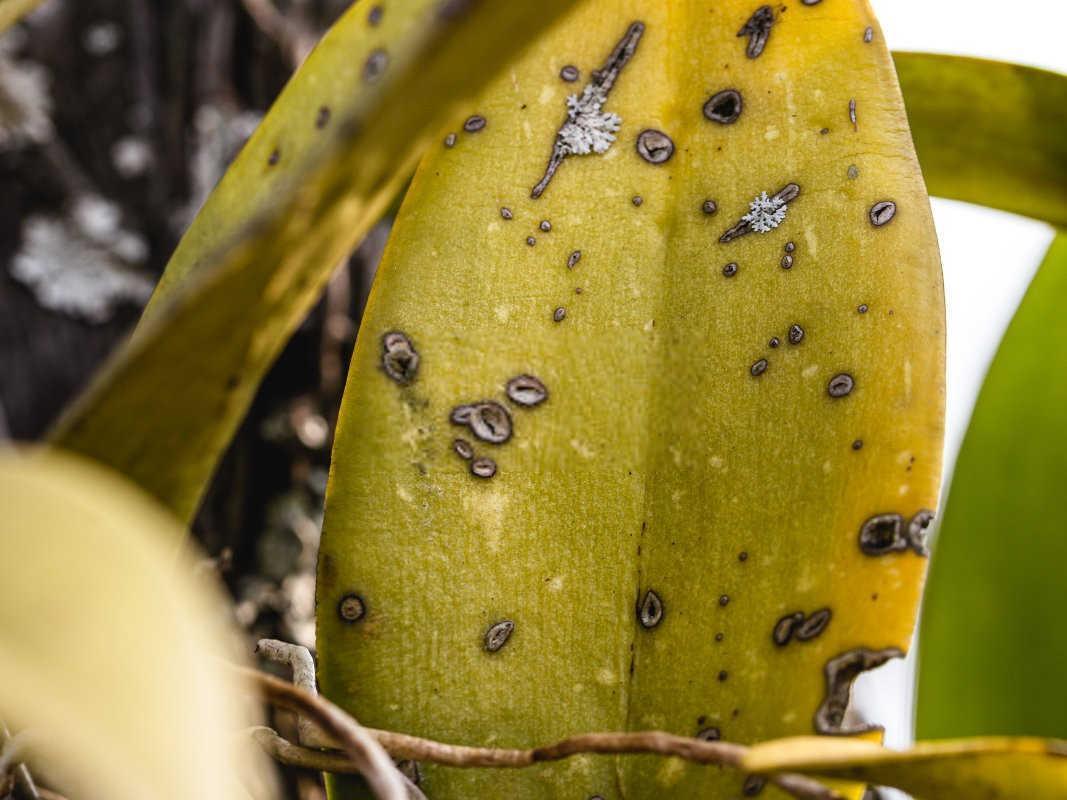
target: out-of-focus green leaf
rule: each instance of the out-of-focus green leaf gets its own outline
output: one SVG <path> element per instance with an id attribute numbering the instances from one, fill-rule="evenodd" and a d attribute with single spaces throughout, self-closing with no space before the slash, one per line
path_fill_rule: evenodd
<path id="1" fill-rule="evenodd" d="M 4 31 L 40 4 L 43 0 L 0 0 L 0 31 Z"/>
<path id="2" fill-rule="evenodd" d="M 1067 578 L 1067 530 L 1061 505 L 1067 468 L 1067 321 L 1063 308 L 1067 292 L 1067 235 L 1061 233 L 1055 240 L 1007 332 L 986 379 L 958 459 L 942 525 L 937 540 L 922 616 L 919 656 L 918 734 L 923 738 L 1010 734 L 1067 737 Z"/>
<path id="3" fill-rule="evenodd" d="M 930 194 L 981 204 L 1067 226 L 1067 95 L 1067 76 L 1014 64 L 960 57 L 907 52 L 893 54 L 917 151 Z"/>
<path id="4" fill-rule="evenodd" d="M 477 110 L 456 105 L 474 93 L 570 4 L 570 0 L 544 0 L 535 4 L 467 0 L 400 0 L 380 5 L 381 14 L 358 3 L 335 25 L 299 72 L 186 235 L 134 337 L 61 422 L 52 438 L 61 446 L 91 456 L 123 472 L 185 519 L 191 516 L 220 455 L 245 412 L 262 377 L 293 330 L 310 308 L 334 269 L 387 207 L 446 115 L 461 133 L 455 147 L 462 150 L 477 133 L 462 133 L 463 118 Z"/>
<path id="5" fill-rule="evenodd" d="M 870 742 L 838 738 L 802 737 L 774 741 L 754 746 L 743 759 L 743 767 L 752 773 L 799 772 L 825 778 L 892 786 L 907 792 L 919 800 L 1059 800 L 1067 795 L 1067 742 L 1027 738 L 990 738 L 920 743 L 912 749 L 901 752 L 888 750 Z"/>
<path id="6" fill-rule="evenodd" d="M 227 617 L 221 595 L 206 577 L 195 578 L 191 559 L 175 557 L 175 542 L 182 526 L 141 492 L 112 473 L 78 459 L 54 454 L 19 454 L 0 452 L 0 692 L 0 717 L 30 733 L 31 754 L 39 757 L 73 797 L 118 800 L 237 800 L 248 797 L 237 783 L 233 747 L 234 734 L 249 722 L 235 697 L 233 680 L 219 656 L 235 657 L 224 624 Z M 243 777 L 260 776 L 255 797 L 271 798 L 270 767 L 259 759 L 247 764 Z"/>

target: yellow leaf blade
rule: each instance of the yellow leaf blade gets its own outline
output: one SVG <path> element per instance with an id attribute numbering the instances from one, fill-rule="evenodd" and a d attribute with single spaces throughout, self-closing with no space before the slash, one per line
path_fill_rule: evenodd
<path id="1" fill-rule="evenodd" d="M 30 12 L 40 4 L 42 0 L 0 0 L 0 32 L 5 30 L 17 22 L 24 16 Z"/>
<path id="2" fill-rule="evenodd" d="M 338 426 L 319 572 L 318 639 L 322 690 L 367 723 L 449 741 L 522 747 L 586 730 L 653 729 L 746 742 L 843 726 L 850 677 L 901 653 L 909 643 L 925 560 L 902 538 L 935 502 L 940 469 L 944 328 L 936 242 L 890 59 L 863 2 L 793 5 L 776 20 L 761 55 L 745 55 L 760 38 L 736 35 L 754 15 L 751 2 L 605 0 L 582 6 L 476 101 L 487 128 L 453 148 L 431 148 L 405 199 L 364 317 Z M 431 796 L 537 798 L 570 792 L 605 798 L 735 796 L 744 777 L 642 757 L 617 761 L 586 759 L 501 776 L 425 767 Z M 800 188 L 779 225 L 721 242 L 762 193 L 774 194 L 793 183 Z M 615 121 L 579 107 L 606 75 L 615 78 L 597 113 L 618 116 L 617 138 L 599 153 L 578 149 Z M 861 531 L 871 527 L 901 534 L 878 556 L 861 549 Z M 558 142 L 574 146 L 538 193 Z M 898 210 L 889 223 L 872 211 L 885 199 Z"/>
<path id="3" fill-rule="evenodd" d="M 362 4 L 353 7 L 322 41 L 242 154 L 180 246 L 130 345 L 119 353 L 57 427 L 52 441 L 117 468 L 186 520 L 191 516 L 215 465 L 251 401 L 258 383 L 291 333 L 319 295 L 332 270 L 376 220 L 406 178 L 439 116 L 478 88 L 526 42 L 571 4 L 564 0 L 536 4 L 411 0 L 390 5 L 380 25 L 371 23 Z"/>
<path id="4" fill-rule="evenodd" d="M 763 743 L 751 748 L 742 761 L 744 768 L 759 773 L 782 772 L 800 772 L 813 775 L 896 787 L 921 800 L 945 800 L 949 798 L 990 798 L 994 800 L 1057 800 L 1067 795 L 1067 743 L 1055 740 L 999 737 L 923 742 L 906 751 L 890 751 L 872 743 L 835 739 L 803 737 Z"/>

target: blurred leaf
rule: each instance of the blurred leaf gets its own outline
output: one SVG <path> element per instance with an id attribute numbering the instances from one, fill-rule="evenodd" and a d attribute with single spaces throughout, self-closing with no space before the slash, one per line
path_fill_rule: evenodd
<path id="1" fill-rule="evenodd" d="M 4 31 L 40 4 L 42 0 L 0 0 L 0 32 Z"/>
<path id="2" fill-rule="evenodd" d="M 458 124 L 471 110 L 457 117 L 458 101 L 473 94 L 530 40 L 571 4 L 568 0 L 549 0 L 535 4 L 410 0 L 390 4 L 376 24 L 363 3 L 353 6 L 331 30 L 302 67 L 186 235 L 134 337 L 60 423 L 53 437 L 57 443 L 113 466 L 160 499 L 184 520 L 191 516 L 219 458 L 248 407 L 260 381 L 297 324 L 304 318 L 332 273 L 404 185 L 420 152 L 433 140 L 444 115 Z"/>
<path id="3" fill-rule="evenodd" d="M 894 53 L 894 57 L 919 158 L 930 194 L 985 205 L 1062 225 L 1067 224 L 1067 91 L 1067 76 L 1019 65 L 971 58 L 917 53 Z"/>
<path id="4" fill-rule="evenodd" d="M 742 766 L 753 773 L 798 772 L 822 777 L 897 787 L 920 800 L 1011 800 L 1060 800 L 1067 795 L 1067 743 L 1037 739 L 986 738 L 920 743 L 910 750 L 900 752 L 888 750 L 869 742 L 821 737 L 802 737 L 769 742 L 752 747 L 743 759 Z"/>
<path id="5" fill-rule="evenodd" d="M 1067 320 L 1063 307 L 1067 292 L 1067 234 L 1060 234 L 1055 240 L 1006 333 L 982 389 L 956 465 L 943 522 L 939 532 L 922 615 L 919 657 L 918 734 L 923 738 L 994 734 L 1044 735 L 1067 738 L 1067 618 L 1063 615 L 1067 605 L 1067 529 L 1061 507 L 1067 462 Z"/>
<path id="6" fill-rule="evenodd" d="M 227 800 L 246 796 L 235 781 L 232 746 L 235 733 L 248 724 L 234 700 L 231 674 L 217 656 L 233 657 L 222 621 L 228 617 L 221 598 L 207 579 L 195 580 L 190 559 L 174 557 L 180 525 L 138 490 L 99 467 L 59 454 L 18 455 L 0 452 L 0 685 L 0 715 L 16 727 L 31 729 L 35 751 L 74 797 L 116 800 Z M 269 767 L 259 760 L 245 765 L 248 775 L 270 776 Z"/>

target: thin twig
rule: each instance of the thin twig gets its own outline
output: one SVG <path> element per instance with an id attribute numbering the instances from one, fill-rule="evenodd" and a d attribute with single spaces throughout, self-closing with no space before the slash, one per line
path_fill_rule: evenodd
<path id="1" fill-rule="evenodd" d="M 483 748 L 448 744 L 404 734 L 367 728 L 359 729 L 372 737 L 394 758 L 420 761 L 455 767 L 519 768 L 587 753 L 610 755 L 627 754 L 654 754 L 678 757 L 695 763 L 739 767 L 746 748 L 740 745 L 719 741 L 707 741 L 656 731 L 582 734 L 545 746 L 528 749 Z M 307 715 L 333 737 L 333 731 L 322 721 L 328 714 L 348 716 L 325 698 L 314 697 L 295 687 L 253 670 L 239 668 L 241 674 L 262 689 L 270 701 Z M 362 772 L 356 763 L 336 761 L 336 754 L 300 747 L 286 741 L 284 746 L 258 728 L 252 733 L 260 746 L 281 762 L 325 771 Z M 768 777 L 769 781 L 800 800 L 840 800 L 840 794 L 803 775 L 777 774 Z M 300 698 L 299 704 L 292 701 L 294 695 Z"/>
<path id="2" fill-rule="evenodd" d="M 238 674 L 261 692 L 272 703 L 308 717 L 327 734 L 336 740 L 366 780 L 375 796 L 381 800 L 409 800 L 404 778 L 375 736 L 335 705 L 281 680 L 252 669 L 236 667 Z"/>
<path id="3" fill-rule="evenodd" d="M 315 35 L 280 12 L 271 0 L 241 0 L 245 10 L 264 34 L 278 45 L 294 68 L 300 65 L 315 46 L 317 39 Z"/>
<path id="4" fill-rule="evenodd" d="M 260 639 L 257 643 L 255 652 L 270 661 L 291 667 L 292 684 L 313 696 L 318 696 L 315 674 L 315 664 L 308 648 L 272 639 Z M 325 742 L 321 731 L 308 719 L 303 715 L 297 715 L 297 727 L 299 744 L 311 747 L 327 747 L 336 745 Z"/>

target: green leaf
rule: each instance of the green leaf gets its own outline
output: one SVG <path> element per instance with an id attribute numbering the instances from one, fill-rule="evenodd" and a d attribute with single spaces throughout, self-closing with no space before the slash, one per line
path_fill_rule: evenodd
<path id="1" fill-rule="evenodd" d="M 1067 76 L 1019 65 L 970 58 L 916 53 L 894 53 L 894 57 L 919 158 L 930 194 L 984 205 L 1067 226 L 1067 92 Z"/>
<path id="2" fill-rule="evenodd" d="M 1044 735 L 1067 738 L 1067 617 L 1067 583 L 1064 578 L 1067 550 L 1062 502 L 1067 463 L 1067 321 L 1063 309 L 1067 291 L 1067 234 L 1060 234 L 1055 240 L 1006 333 L 982 389 L 955 468 L 923 608 L 919 655 L 918 733 L 923 738 L 994 734 Z"/>
<path id="3" fill-rule="evenodd" d="M 221 657 L 242 661 L 223 596 L 206 575 L 197 580 L 189 554 L 176 558 L 175 543 L 182 526 L 138 489 L 96 465 L 58 453 L 19 454 L 0 451 L 0 680 L 0 717 L 29 733 L 32 753 L 61 779 L 71 797 L 176 800 L 240 800 L 248 795 L 237 785 L 235 767 L 244 764 L 244 776 L 262 784 L 255 797 L 272 797 L 269 765 L 239 757 L 232 745 L 236 733 L 251 722 Z"/>
<path id="4" fill-rule="evenodd" d="M 380 22 L 358 3 L 330 31 L 299 72 L 186 235 L 134 337 L 59 424 L 53 441 L 115 467 L 158 498 L 184 520 L 191 516 L 219 458 L 248 407 L 259 382 L 336 267 L 380 215 L 407 178 L 444 116 L 459 125 L 470 109 L 460 115 L 458 102 L 475 92 L 530 40 L 571 4 L 566 0 L 533 3 L 409 1 L 386 4 Z"/>
<path id="5" fill-rule="evenodd" d="M 42 0 L 0 0 L 0 31 L 4 31 L 38 6 Z"/>
<path id="6" fill-rule="evenodd" d="M 1027 738 L 985 738 L 920 743 L 910 750 L 899 752 L 885 749 L 873 743 L 853 740 L 805 737 L 764 743 L 751 748 L 741 761 L 744 768 L 756 773 L 799 772 L 825 778 L 892 786 L 907 792 L 918 800 L 977 800 L 1059 800 L 1067 795 L 1067 742 Z"/>

